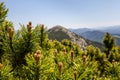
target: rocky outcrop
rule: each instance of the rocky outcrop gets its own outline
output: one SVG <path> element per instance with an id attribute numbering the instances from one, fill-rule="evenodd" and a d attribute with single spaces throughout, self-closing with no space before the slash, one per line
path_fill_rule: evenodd
<path id="1" fill-rule="evenodd" d="M 61 41 L 65 39 L 71 40 L 72 42 L 80 46 L 81 49 L 85 50 L 88 45 L 93 45 L 93 46 L 101 48 L 102 46 L 102 44 L 88 40 L 76 34 L 65 28 L 61 26 L 58 25 L 48 30 L 48 35 L 49 39 L 53 40 L 57 39 L 55 40 Z"/>

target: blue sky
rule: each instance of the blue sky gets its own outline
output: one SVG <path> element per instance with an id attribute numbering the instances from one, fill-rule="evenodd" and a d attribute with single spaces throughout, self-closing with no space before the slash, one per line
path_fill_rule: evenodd
<path id="1" fill-rule="evenodd" d="M 107 26 L 120 25 L 120 0 L 0 0 L 4 2 L 5 2 L 6 7 L 9 8 L 8 17 L 6 18 L 14 23 L 15 30 L 20 28 L 19 23 L 25 24 L 25 25 L 30 21 L 32 21 L 34 26 L 38 24 L 44 24 L 49 28 L 50 28 L 56 25 L 61 25 L 67 28 L 76 28 L 87 27 L 94 28 L 103 26 Z"/>

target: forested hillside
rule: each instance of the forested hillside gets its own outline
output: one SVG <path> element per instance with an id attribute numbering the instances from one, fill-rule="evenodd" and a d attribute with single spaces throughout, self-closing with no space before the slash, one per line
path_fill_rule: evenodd
<path id="1" fill-rule="evenodd" d="M 108 33 L 106 33 L 104 38 L 103 41 L 104 45 L 103 50 L 105 51 L 102 51 L 98 48 L 91 45 L 87 46 L 86 50 L 81 50 L 79 46 L 78 45 L 73 43 L 69 40 L 65 39 L 60 42 L 56 40 L 49 40 L 48 37 L 48 31 L 45 25 L 41 24 L 39 24 L 35 26 L 32 25 L 32 22 L 30 22 L 26 25 L 27 24 L 20 24 L 21 28 L 17 31 L 14 30 L 14 26 L 13 23 L 6 19 L 8 11 L 4 3 L 0 3 L 0 80 L 120 80 L 120 48 L 117 46 L 115 41 L 113 37 Z"/>

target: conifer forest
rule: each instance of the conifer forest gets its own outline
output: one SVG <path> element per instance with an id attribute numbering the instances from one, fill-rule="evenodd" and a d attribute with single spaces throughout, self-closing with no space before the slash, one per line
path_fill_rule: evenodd
<path id="1" fill-rule="evenodd" d="M 56 40 L 49 40 L 47 31 L 48 31 L 46 26 L 42 24 L 38 24 L 35 26 L 32 25 L 32 22 L 28 22 L 27 24 L 20 24 L 20 29 L 16 31 L 15 30 L 13 26 L 14 26 L 12 22 L 6 19 L 8 12 L 9 12 L 7 7 L 6 7 L 5 3 L 1 2 L 0 5 L 0 80 L 120 80 L 120 48 L 116 43 L 115 39 L 112 37 L 110 33 L 106 33 L 103 39 L 103 43 L 104 45 L 102 50 L 96 47 L 92 46 L 93 45 L 88 46 L 86 50 L 81 50 L 79 46 L 77 44 L 73 44 L 70 40 L 65 39 L 60 42 Z"/>

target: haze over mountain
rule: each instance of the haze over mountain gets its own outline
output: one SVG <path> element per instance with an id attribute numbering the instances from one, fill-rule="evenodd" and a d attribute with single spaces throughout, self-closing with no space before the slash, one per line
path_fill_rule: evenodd
<path id="1" fill-rule="evenodd" d="M 120 35 L 120 25 L 116 25 L 118 26 L 112 26 L 100 28 L 98 30 L 105 32 L 108 32 L 112 34 L 116 34 Z"/>
<path id="2" fill-rule="evenodd" d="M 78 35 L 67 29 L 61 26 L 58 25 L 48 30 L 48 35 L 49 39 L 53 40 L 57 39 L 55 40 L 61 41 L 65 39 L 71 40 L 72 42 L 79 45 L 81 49 L 84 49 L 82 50 L 87 49 L 85 48 L 89 45 L 92 45 L 96 47 L 99 47 L 101 49 L 102 48 L 102 44 L 101 44 L 97 42 L 91 41 L 82 37 L 83 36 Z"/>
<path id="3" fill-rule="evenodd" d="M 120 26 L 108 26 L 110 27 L 105 27 L 93 29 L 85 28 L 74 29 L 70 29 L 71 31 L 79 35 L 80 35 L 85 38 L 90 40 L 102 43 L 102 40 L 105 35 L 106 32 L 109 32 L 116 40 L 117 45 L 119 45 L 120 47 Z"/>
<path id="4" fill-rule="evenodd" d="M 112 34 L 119 34 L 120 36 L 120 25 L 115 25 L 117 26 L 110 26 L 102 27 L 88 28 L 81 28 L 75 29 L 71 28 L 68 30 L 72 30 L 70 31 L 74 32 L 78 34 L 79 32 L 79 34 L 89 31 L 95 31 L 95 30 L 103 32 L 108 32 Z"/>
<path id="5" fill-rule="evenodd" d="M 86 28 L 79 28 L 77 29 L 68 29 L 71 30 L 73 32 L 78 33 L 76 34 L 81 34 L 88 31 L 92 31 L 92 29 Z"/>

